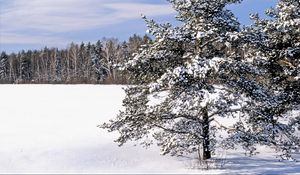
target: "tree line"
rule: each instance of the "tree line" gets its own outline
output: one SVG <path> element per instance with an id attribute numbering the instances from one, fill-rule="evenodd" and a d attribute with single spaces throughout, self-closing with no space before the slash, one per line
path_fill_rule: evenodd
<path id="1" fill-rule="evenodd" d="M 128 41 L 121 42 L 117 39 L 113 38 L 99 40 L 95 43 L 83 43 L 79 44 L 71 43 L 66 49 L 50 48 L 46 47 L 40 50 L 31 50 L 8 54 L 4 52 L 1 53 L 0 62 L 0 83 L 5 84 L 17 83 L 38 84 L 42 83 L 49 84 L 122 84 L 129 83 L 126 72 L 118 70 L 118 67 L 121 63 L 126 62 L 130 56 L 137 52 L 140 46 L 151 42 L 151 38 L 146 35 L 144 36 L 135 35 L 128 38 Z"/>

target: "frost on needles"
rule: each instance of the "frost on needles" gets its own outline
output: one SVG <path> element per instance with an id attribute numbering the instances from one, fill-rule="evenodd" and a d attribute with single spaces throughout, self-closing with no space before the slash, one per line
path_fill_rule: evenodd
<path id="1" fill-rule="evenodd" d="M 227 5 L 241 2 L 237 0 L 168 0 L 177 12 L 177 20 L 181 21 L 181 25 L 175 27 L 170 24 L 159 24 L 154 21 L 144 17 L 148 27 L 148 32 L 154 36 L 155 40 L 150 44 L 143 46 L 141 50 L 122 67 L 128 71 L 134 84 L 129 86 L 125 89 L 126 95 L 123 104 L 125 108 L 116 118 L 100 126 L 111 131 L 117 131 L 121 134 L 116 141 L 121 145 L 129 141 L 137 141 L 146 146 L 156 143 L 161 147 L 162 154 L 178 155 L 197 154 L 201 160 L 211 159 L 216 149 L 233 149 L 241 145 L 249 155 L 256 153 L 256 146 L 261 145 L 269 146 L 278 152 L 282 159 L 292 159 L 292 153 L 299 151 L 300 138 L 299 127 L 299 112 L 294 115 L 288 115 L 297 109 L 300 103 L 299 64 L 300 31 L 299 0 L 281 0 L 275 8 L 267 11 L 273 18 L 267 20 L 261 19 L 256 15 L 252 15 L 255 24 L 242 29 L 234 14 L 226 8 Z"/>

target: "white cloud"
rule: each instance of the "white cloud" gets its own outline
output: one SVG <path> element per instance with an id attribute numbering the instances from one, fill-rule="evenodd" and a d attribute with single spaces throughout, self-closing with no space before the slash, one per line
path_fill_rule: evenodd
<path id="1" fill-rule="evenodd" d="M 7 5 L 0 10 L 0 44 L 15 43 L 35 43 L 42 42 L 50 38 L 42 35 L 37 36 L 42 33 L 50 36 L 56 33 L 78 31 L 88 29 L 93 29 L 102 27 L 113 24 L 117 24 L 127 20 L 140 18 L 140 14 L 142 13 L 149 16 L 153 16 L 168 15 L 174 13 L 170 5 L 166 4 L 154 4 L 138 3 L 121 0 L 10 0 Z M 35 31 L 35 35 L 31 35 L 32 31 Z"/>
<path id="2" fill-rule="evenodd" d="M 25 40 L 20 42 L 34 43 L 39 41 L 38 37 L 42 37 L 45 38 L 45 36 L 36 36 L 40 33 L 48 34 L 52 35 L 61 32 L 70 32 L 98 28 L 113 24 L 117 24 L 128 20 L 140 18 L 140 13 L 153 17 L 153 16 L 168 15 L 174 13 L 174 12 L 169 4 L 157 4 L 137 3 L 124 0 L 10 0 L 7 5 L 0 10 L 0 33 L 1 37 L 0 44 L 19 42 L 17 38 Z M 35 36 L 29 33 L 34 33 L 35 30 Z M 27 39 L 24 39 L 25 35 L 27 35 Z"/>

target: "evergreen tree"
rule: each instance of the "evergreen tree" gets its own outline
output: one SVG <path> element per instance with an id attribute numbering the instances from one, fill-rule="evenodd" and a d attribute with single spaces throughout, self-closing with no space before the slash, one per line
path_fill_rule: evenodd
<path id="1" fill-rule="evenodd" d="M 86 60 L 90 58 L 86 58 L 87 54 L 86 56 L 86 47 L 84 43 L 82 42 L 79 47 L 78 64 L 79 65 L 78 70 L 78 77 L 80 77 L 80 80 L 78 81 L 83 81 L 84 79 L 85 74 L 85 70 Z"/>
<path id="2" fill-rule="evenodd" d="M 123 103 L 125 110 L 121 112 L 116 119 L 102 125 L 101 127 L 113 131 L 118 131 L 121 135 L 116 141 L 121 145 L 130 140 L 142 140 L 142 144 L 148 146 L 153 142 L 148 139 L 153 137 L 161 148 L 163 154 L 179 155 L 199 152 L 199 159 L 210 159 L 215 149 L 225 143 L 216 138 L 225 130 L 229 132 L 230 128 L 222 124 L 221 120 L 227 117 L 234 121 L 236 112 L 242 110 L 245 105 L 240 95 L 228 88 L 228 74 L 224 65 L 234 62 L 240 58 L 239 53 L 233 54 L 229 53 L 227 45 L 231 44 L 239 31 L 239 24 L 231 12 L 225 8 L 228 4 L 240 2 L 236 0 L 212 1 L 208 0 L 169 0 L 178 13 L 177 19 L 184 24 L 178 27 L 173 27 L 169 24 L 158 24 L 154 21 L 146 19 L 150 34 L 154 35 L 155 39 L 152 44 L 145 45 L 140 52 L 125 65 L 125 69 L 131 74 L 131 80 L 137 85 L 126 87 L 126 97 Z"/>
<path id="3" fill-rule="evenodd" d="M 22 55 L 21 58 L 21 77 L 22 81 L 30 81 L 32 78 L 32 65 L 30 59 L 24 55 Z"/>
<path id="4" fill-rule="evenodd" d="M 138 50 L 141 46 L 143 43 L 143 38 L 135 34 L 133 36 L 129 37 L 128 42 L 128 49 L 131 55 L 132 54 L 138 52 Z M 146 38 L 145 39 L 146 41 Z"/>
<path id="5" fill-rule="evenodd" d="M 4 81 L 8 79 L 8 55 L 4 52 L 2 52 L 0 58 L 0 81 Z"/>
<path id="6" fill-rule="evenodd" d="M 55 62 L 55 71 L 56 75 L 55 79 L 58 83 L 59 82 L 62 80 L 62 59 L 60 55 L 56 55 Z"/>
<path id="7" fill-rule="evenodd" d="M 102 82 L 107 78 L 109 74 L 109 69 L 108 71 L 107 65 L 103 57 L 102 48 L 103 47 L 101 41 L 97 41 L 96 45 L 93 45 L 90 55 L 91 55 L 91 59 L 92 69 L 93 69 L 96 76 L 96 78 L 98 82 Z"/>
<path id="8" fill-rule="evenodd" d="M 128 43 L 124 41 L 121 45 L 122 54 L 119 55 L 122 57 L 121 59 L 123 63 L 126 63 L 128 60 L 130 56 L 129 50 Z"/>
<path id="9" fill-rule="evenodd" d="M 235 126 L 238 131 L 236 137 L 232 137 L 243 141 L 245 146 L 251 153 L 255 153 L 255 146 L 259 144 L 269 146 L 276 149 L 279 152 L 282 159 L 291 159 L 292 153 L 299 151 L 300 143 L 299 129 L 300 119 L 299 114 L 294 115 L 290 114 L 299 107 L 300 101 L 299 61 L 300 51 L 300 14 L 299 12 L 300 4 L 298 0 L 281 0 L 275 8 L 267 11 L 267 13 L 272 19 L 261 19 L 256 15 L 252 15 L 255 24 L 245 29 L 240 33 L 241 42 L 244 42 L 244 60 L 249 66 L 242 69 L 236 69 L 232 70 L 233 74 L 238 74 L 236 79 L 232 79 L 234 89 L 247 95 L 249 105 L 247 109 L 247 119 Z"/>

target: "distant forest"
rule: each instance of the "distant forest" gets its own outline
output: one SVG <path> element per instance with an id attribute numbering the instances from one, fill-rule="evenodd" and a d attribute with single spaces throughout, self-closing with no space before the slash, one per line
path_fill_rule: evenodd
<path id="1" fill-rule="evenodd" d="M 146 35 L 145 36 L 133 35 L 127 41 L 119 42 L 118 39 L 107 39 L 99 40 L 95 43 L 83 43 L 79 44 L 71 43 L 66 49 L 50 48 L 46 48 L 39 50 L 33 50 L 21 51 L 17 53 L 8 54 L 4 52 L 1 53 L 0 62 L 0 83 L 3 84 L 55 84 L 126 84 L 130 83 L 127 76 L 126 72 L 122 71 L 118 69 L 119 65 L 127 61 L 130 56 L 137 52 L 141 46 L 151 42 L 151 38 Z"/>

